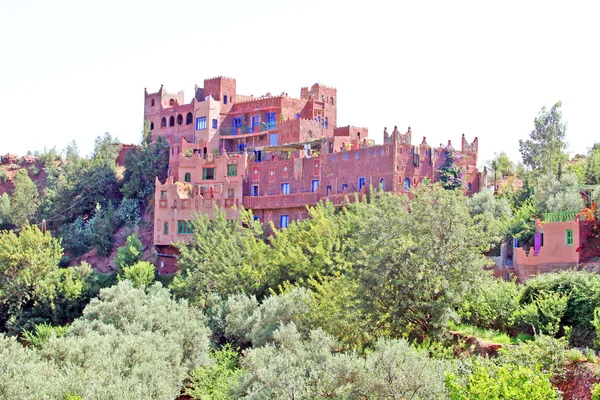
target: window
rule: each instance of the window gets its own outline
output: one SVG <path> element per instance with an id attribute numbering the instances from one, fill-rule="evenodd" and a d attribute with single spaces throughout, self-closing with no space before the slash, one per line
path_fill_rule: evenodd
<path id="1" fill-rule="evenodd" d="M 215 178 L 215 168 L 203 168 L 203 172 L 202 177 L 203 180 L 214 180 Z"/>
<path id="2" fill-rule="evenodd" d="M 573 243 L 573 231 L 571 230 L 566 230 L 566 244 L 567 246 L 571 246 Z"/>
<path id="3" fill-rule="evenodd" d="M 186 125 L 188 125 L 192 124 L 193 120 L 193 117 L 191 112 L 189 112 L 188 114 L 187 112 L 186 119 Z"/>
<path id="4" fill-rule="evenodd" d="M 169 126 L 171 127 L 175 125 L 175 120 L 174 116 L 171 116 L 169 119 Z"/>
<path id="5" fill-rule="evenodd" d="M 255 215 L 253 217 L 254 221 L 260 221 L 260 220 L 259 216 Z"/>
<path id="6" fill-rule="evenodd" d="M 201 130 L 206 129 L 206 117 L 200 117 L 196 118 L 196 130 Z"/>
<path id="7" fill-rule="evenodd" d="M 227 104 L 227 95 L 224 95 L 223 98 L 223 103 L 226 104 Z"/>
<path id="8" fill-rule="evenodd" d="M 151 107 L 154 107 L 155 105 L 155 99 L 151 99 Z"/>
<path id="9" fill-rule="evenodd" d="M 410 155 L 413 155 L 413 148 L 410 148 Z"/>
<path id="10" fill-rule="evenodd" d="M 228 198 L 232 198 L 236 197 L 234 195 L 234 192 L 235 194 L 234 189 L 228 189 Z"/>
<path id="11" fill-rule="evenodd" d="M 325 117 L 325 128 L 328 128 L 328 117 Z"/>
<path id="12" fill-rule="evenodd" d="M 259 195 L 259 186 L 257 185 L 252 185 L 251 195 L 254 197 L 260 196 Z"/>
<path id="13" fill-rule="evenodd" d="M 405 191 L 408 191 L 410 189 L 411 181 L 410 183 L 410 178 L 406 177 L 408 178 L 405 178 L 404 182 L 404 186 L 403 187 Z"/>
<path id="14" fill-rule="evenodd" d="M 312 184 L 311 189 L 312 192 L 317 192 L 318 190 L 319 184 L 319 180 L 312 180 Z"/>
<path id="15" fill-rule="evenodd" d="M 289 183 L 283 183 L 282 182 L 281 187 L 282 194 L 290 194 L 290 188 Z"/>
<path id="16" fill-rule="evenodd" d="M 333 105 L 334 105 L 334 99 L 332 96 L 330 99 L 330 104 Z"/>
<path id="17" fill-rule="evenodd" d="M 187 173 L 185 173 L 184 177 L 184 181 L 189 183 L 190 181 L 191 183 L 191 175 L 188 171 Z"/>
<path id="18" fill-rule="evenodd" d="M 242 126 L 242 121 L 241 117 L 237 117 L 232 119 L 232 127 L 237 128 Z"/>
<path id="19" fill-rule="evenodd" d="M 346 184 L 342 184 L 341 188 L 341 192 L 342 192 L 346 189 L 348 185 Z"/>
<path id="20" fill-rule="evenodd" d="M 177 117 L 177 125 L 180 126 L 183 124 L 183 117 L 180 113 Z"/>
<path id="21" fill-rule="evenodd" d="M 216 119 L 212 119 L 212 129 L 217 129 L 218 127 L 218 120 Z"/>
<path id="22" fill-rule="evenodd" d="M 365 179 L 364 177 L 360 177 L 358 180 L 358 190 L 360 191 L 365 185 Z"/>
<path id="23" fill-rule="evenodd" d="M 381 178 L 380 181 L 380 186 L 381 190 L 385 190 L 385 182 L 384 178 Z"/>
<path id="24" fill-rule="evenodd" d="M 348 153 L 346 153 L 348 152 L 344 153 L 344 160 L 348 160 Z"/>
<path id="25" fill-rule="evenodd" d="M 161 128 L 163 128 L 167 126 L 167 123 L 166 118 L 163 117 L 161 121 Z"/>
<path id="26" fill-rule="evenodd" d="M 168 222 L 165 222 L 163 226 L 163 234 L 166 235 L 168 234 L 168 224 L 169 226 Z"/>
<path id="27" fill-rule="evenodd" d="M 328 185 L 326 188 L 326 196 L 328 196 L 331 190 L 331 185 Z"/>
<path id="28" fill-rule="evenodd" d="M 254 127 L 260 125 L 260 116 L 252 116 L 252 128 L 254 131 Z"/>
<path id="29" fill-rule="evenodd" d="M 385 155 L 384 154 L 384 148 L 381 148 L 381 156 Z"/>
<path id="30" fill-rule="evenodd" d="M 229 164 L 227 167 L 227 176 L 237 176 L 237 164 Z"/>
<path id="31" fill-rule="evenodd" d="M 160 199 L 163 200 L 167 200 L 167 191 L 163 191 L 165 190 L 161 191 Z"/>
<path id="32" fill-rule="evenodd" d="M 276 127 L 276 112 L 270 112 L 266 114 L 266 119 L 267 129 L 275 129 Z"/>
<path id="33" fill-rule="evenodd" d="M 287 228 L 289 225 L 289 215 L 281 215 L 280 218 L 280 228 Z"/>
<path id="34" fill-rule="evenodd" d="M 193 233 L 192 228 L 190 221 L 180 220 L 178 220 L 178 234 L 182 235 L 183 234 L 191 234 Z"/>
<path id="35" fill-rule="evenodd" d="M 472 190 L 472 183 L 469 182 L 468 185 L 468 190 Z"/>
<path id="36" fill-rule="evenodd" d="M 151 131 L 154 130 L 154 124 L 152 121 L 150 124 L 150 129 Z"/>
<path id="37" fill-rule="evenodd" d="M 427 148 L 425 151 L 425 155 L 426 157 L 429 156 L 429 151 Z"/>
<path id="38" fill-rule="evenodd" d="M 359 154 L 357 150 L 355 153 L 355 159 L 358 159 L 359 158 Z"/>
<path id="39" fill-rule="evenodd" d="M 300 113 L 297 113 L 296 115 L 296 119 L 300 119 Z"/>
<path id="40" fill-rule="evenodd" d="M 170 99 L 169 101 L 169 105 L 172 106 L 176 105 L 175 104 L 175 100 L 174 99 Z"/>

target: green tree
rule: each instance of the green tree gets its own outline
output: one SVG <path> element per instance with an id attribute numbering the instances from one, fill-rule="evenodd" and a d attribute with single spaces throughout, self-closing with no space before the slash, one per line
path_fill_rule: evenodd
<path id="1" fill-rule="evenodd" d="M 216 208 L 213 220 L 208 214 L 198 214 L 196 219 L 192 221 L 193 233 L 188 246 L 183 242 L 175 244 L 180 252 L 178 263 L 181 270 L 174 279 L 170 287 L 176 295 L 190 299 L 194 303 L 203 304 L 212 292 L 224 297 L 230 294 L 241 293 L 255 293 L 265 286 L 267 273 L 264 267 L 264 257 L 269 248 L 263 239 L 263 233 L 261 224 L 253 220 L 251 212 L 240 210 L 240 220 L 227 220 L 225 212 Z"/>
<path id="2" fill-rule="evenodd" d="M 559 179 L 551 173 L 546 173 L 539 176 L 533 197 L 534 204 L 537 210 L 541 213 L 564 211 L 578 211 L 582 209 L 584 204 L 578 189 L 578 180 L 576 176 L 571 174 L 563 174 Z"/>
<path id="3" fill-rule="evenodd" d="M 137 235 L 135 233 L 128 236 L 126 240 L 126 244 L 118 248 L 117 255 L 114 260 L 115 265 L 119 268 L 123 269 L 124 268 L 132 265 L 138 262 L 141 258 L 143 250 L 143 246 Z"/>
<path id="4" fill-rule="evenodd" d="M 96 247 L 99 255 L 107 255 L 112 250 L 114 243 L 114 228 L 115 224 L 114 217 L 114 211 L 112 206 L 112 202 L 109 201 L 105 209 L 97 205 L 96 212 L 93 218 L 89 223 L 90 224 L 91 244 Z"/>
<path id="5" fill-rule="evenodd" d="M 155 278 L 155 266 L 151 263 L 147 261 L 139 261 L 129 266 L 123 267 L 123 278 L 131 281 L 136 288 L 143 288 L 148 287 L 154 282 Z"/>
<path id="6" fill-rule="evenodd" d="M 17 234 L 11 231 L 0 232 L 0 329 L 5 330 L 8 321 L 18 317 L 26 308 L 31 307 L 44 288 L 43 280 L 55 270 L 62 255 L 62 249 L 58 240 L 51 237 L 48 232 L 44 234 L 35 226 L 24 225 L 22 230 Z"/>
<path id="7" fill-rule="evenodd" d="M 7 193 L 3 193 L 5 194 L 0 195 L 0 229 L 4 227 L 8 226 L 11 220 L 10 215 L 11 217 L 11 204 L 10 197 Z"/>
<path id="8" fill-rule="evenodd" d="M 481 220 L 474 219 L 470 216 L 465 197 L 458 191 L 446 191 L 439 185 L 417 188 L 413 201 L 392 195 L 382 195 L 372 201 L 369 216 L 364 219 L 356 235 L 355 253 L 356 261 L 354 272 L 360 283 L 359 292 L 373 328 L 388 331 L 394 335 L 409 334 L 418 337 L 437 332 L 445 326 L 454 309 L 461 303 L 464 296 L 484 273 L 482 268 L 490 262 L 482 253 L 489 250 L 492 240 Z"/>
<path id="9" fill-rule="evenodd" d="M 169 145 L 163 137 L 159 136 L 155 141 L 149 144 L 144 142 L 140 149 L 136 149 L 129 153 L 125 160 L 125 165 L 126 169 L 124 174 L 123 185 L 121 191 L 125 197 L 145 200 L 150 196 L 154 196 L 154 188 L 155 178 L 157 178 L 162 182 L 167 178 L 169 154 Z"/>
<path id="10" fill-rule="evenodd" d="M 549 111 L 544 106 L 534 121 L 534 129 L 530 134 L 530 139 L 524 140 L 519 140 L 519 148 L 524 164 L 533 170 L 545 173 L 552 173 L 557 174 L 560 167 L 568 159 L 564 151 L 566 147 L 565 137 L 566 133 L 566 124 L 561 121 L 562 115 L 560 108 L 562 102 L 556 102 Z"/>
<path id="11" fill-rule="evenodd" d="M 12 224 L 19 227 L 31 221 L 37 210 L 39 203 L 39 195 L 37 187 L 29 177 L 28 173 L 25 169 L 21 169 L 14 175 L 14 183 L 15 187 L 11 199 L 11 220 Z"/>
<path id="12" fill-rule="evenodd" d="M 585 170 L 585 183 L 588 184 L 596 185 L 600 184 L 600 143 L 595 143 L 588 153 L 586 161 Z"/>
<path id="13" fill-rule="evenodd" d="M 439 179 L 442 186 L 447 190 L 462 189 L 465 187 L 464 174 L 457 162 L 457 156 L 452 147 L 448 146 L 444 151 L 445 162 L 439 170 Z"/>

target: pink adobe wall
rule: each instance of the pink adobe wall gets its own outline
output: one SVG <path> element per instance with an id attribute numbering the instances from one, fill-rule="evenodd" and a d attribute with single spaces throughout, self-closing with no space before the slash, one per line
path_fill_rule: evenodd
<path id="1" fill-rule="evenodd" d="M 579 227 L 579 221 L 569 221 L 565 222 L 556 222 L 543 224 L 542 228 L 543 236 L 543 244 L 538 255 L 535 255 L 532 247 L 528 253 L 522 248 L 513 248 L 513 264 L 516 274 L 521 282 L 522 281 L 541 272 L 548 272 L 553 270 L 570 268 L 579 264 L 579 252 L 577 251 L 580 242 Z M 573 245 L 566 246 L 566 231 L 570 229 L 573 231 Z"/>

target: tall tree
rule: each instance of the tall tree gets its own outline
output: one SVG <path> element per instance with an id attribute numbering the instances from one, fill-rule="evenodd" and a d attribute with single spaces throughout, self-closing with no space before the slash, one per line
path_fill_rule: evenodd
<path id="1" fill-rule="evenodd" d="M 544 106 L 534 121 L 534 129 L 530 134 L 530 139 L 524 140 L 519 140 L 520 153 L 523 159 L 523 163 L 533 170 L 541 172 L 551 172 L 557 174 L 562 163 L 567 160 L 567 155 L 563 152 L 566 148 L 565 136 L 567 127 L 566 123 L 562 122 L 561 103 L 559 100 L 548 112 Z"/>
<path id="2" fill-rule="evenodd" d="M 39 197 L 38 190 L 36 186 L 29 177 L 26 169 L 21 169 L 15 174 L 14 179 L 15 188 L 11 200 L 11 207 L 12 211 L 11 220 L 12 224 L 16 226 L 21 226 L 30 221 L 35 214 L 39 204 Z"/>

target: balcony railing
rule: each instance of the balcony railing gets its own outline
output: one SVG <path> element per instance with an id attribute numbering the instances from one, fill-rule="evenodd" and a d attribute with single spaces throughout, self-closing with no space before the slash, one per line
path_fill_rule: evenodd
<path id="1" fill-rule="evenodd" d="M 315 192 L 308 192 L 304 193 L 300 193 L 285 195 L 257 196 L 256 197 L 248 196 L 243 196 L 243 204 L 245 208 L 257 208 L 259 209 L 297 207 L 302 207 L 308 205 L 313 206 L 317 204 L 319 194 Z"/>
<path id="2" fill-rule="evenodd" d="M 558 211 L 560 212 L 544 213 L 543 223 L 556 222 L 562 222 L 573 221 L 577 219 L 578 211 Z"/>
<path id="3" fill-rule="evenodd" d="M 219 130 L 219 134 L 228 136 L 231 135 L 240 135 L 256 133 L 277 129 L 277 124 L 274 120 L 269 122 L 261 123 L 257 125 L 251 126 L 227 127 L 222 126 Z"/>

